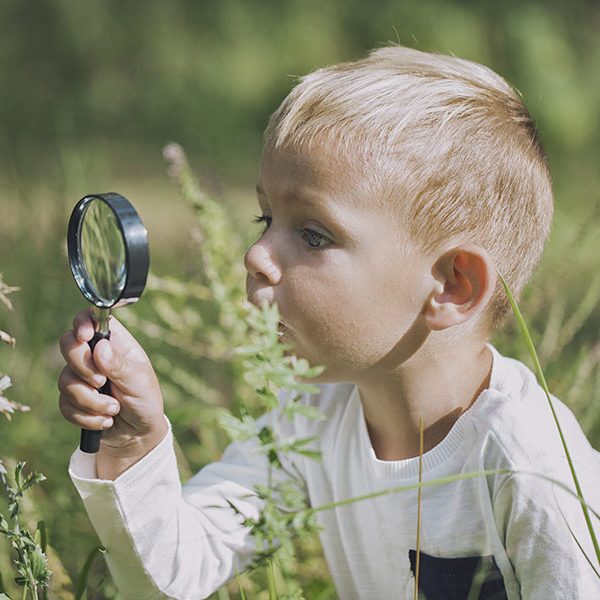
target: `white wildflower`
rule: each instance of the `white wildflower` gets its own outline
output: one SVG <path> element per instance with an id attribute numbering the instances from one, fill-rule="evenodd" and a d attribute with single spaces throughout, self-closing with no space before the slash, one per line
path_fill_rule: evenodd
<path id="1" fill-rule="evenodd" d="M 5 415 L 8 420 L 11 421 L 11 414 L 16 410 L 26 412 L 30 410 L 30 407 L 10 400 L 5 397 L 2 392 L 11 386 L 11 380 L 8 375 L 0 376 L 0 413 Z"/>

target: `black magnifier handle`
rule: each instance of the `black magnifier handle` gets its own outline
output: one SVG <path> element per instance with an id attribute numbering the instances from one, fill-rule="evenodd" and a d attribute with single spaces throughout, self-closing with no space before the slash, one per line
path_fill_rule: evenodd
<path id="1" fill-rule="evenodd" d="M 99 450 L 102 430 L 93 430 L 81 429 L 80 450 L 87 453 L 97 453 Z M 98 341 L 102 339 L 110 339 L 110 331 L 104 332 L 100 331 L 96 331 L 93 338 L 88 343 L 93 353 L 95 347 Z M 110 395 L 111 393 L 111 385 L 109 380 L 107 379 L 106 383 L 100 388 L 98 390 L 101 394 Z"/>

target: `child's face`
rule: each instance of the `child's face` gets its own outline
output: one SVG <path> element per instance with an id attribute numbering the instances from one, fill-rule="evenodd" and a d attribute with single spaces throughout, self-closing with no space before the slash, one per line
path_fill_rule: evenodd
<path id="1" fill-rule="evenodd" d="M 258 188 L 261 213 L 264 217 L 264 233 L 247 251 L 245 262 L 248 272 L 246 284 L 248 299 L 256 305 L 263 301 L 278 303 L 284 327 L 283 341 L 292 345 L 294 353 L 305 358 L 313 365 L 324 365 L 328 368 L 316 381 L 356 381 L 357 374 L 375 373 L 389 361 L 381 361 L 393 350 L 402 355 L 423 337 L 423 327 L 420 319 L 415 323 L 432 288 L 431 262 L 409 242 L 403 230 L 401 210 L 382 201 L 366 188 L 356 168 L 352 174 L 345 162 L 324 153 L 320 156 L 288 150 L 265 150 L 262 157 Z"/>

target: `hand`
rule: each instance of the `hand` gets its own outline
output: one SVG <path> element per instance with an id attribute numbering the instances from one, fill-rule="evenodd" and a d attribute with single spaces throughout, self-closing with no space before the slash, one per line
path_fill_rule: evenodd
<path id="1" fill-rule="evenodd" d="M 60 410 L 67 420 L 81 428 L 93 430 L 103 430 L 100 452 L 104 451 L 115 457 L 128 457 L 136 454 L 143 455 L 164 437 L 168 427 L 163 415 L 163 399 L 158 381 L 147 354 L 125 327 L 113 315 L 110 320 L 111 340 L 101 340 L 96 344 L 93 354 L 88 344 L 94 334 L 94 327 L 89 308 L 76 316 L 73 322 L 73 329 L 64 333 L 60 341 L 60 348 L 67 364 L 61 373 L 58 380 Z M 111 383 L 111 396 L 101 394 L 97 391 L 108 379 Z"/>

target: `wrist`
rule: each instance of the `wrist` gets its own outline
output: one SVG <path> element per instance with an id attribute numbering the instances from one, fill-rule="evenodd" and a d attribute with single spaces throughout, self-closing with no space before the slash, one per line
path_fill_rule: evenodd
<path id="1" fill-rule="evenodd" d="M 108 479 L 113 480 L 144 457 L 156 447 L 160 442 L 164 440 L 169 430 L 169 426 L 163 415 L 156 425 L 157 426 L 151 428 L 147 433 L 133 437 L 126 443 L 117 446 L 111 445 L 110 441 L 101 440 L 100 450 L 96 455 L 97 476 L 101 479 Z"/>

